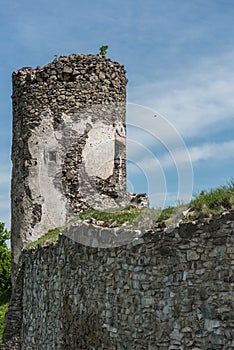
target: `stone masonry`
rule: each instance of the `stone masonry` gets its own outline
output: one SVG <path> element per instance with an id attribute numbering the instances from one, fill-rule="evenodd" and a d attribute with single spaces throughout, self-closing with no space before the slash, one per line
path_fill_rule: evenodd
<path id="1" fill-rule="evenodd" d="M 13 73 L 13 136 L 12 159 L 13 164 L 12 181 L 12 238 L 13 270 L 18 261 L 20 252 L 27 242 L 34 241 L 50 229 L 62 225 L 71 217 L 88 208 L 109 208 L 125 203 L 126 185 L 125 134 L 126 80 L 124 67 L 119 64 L 99 55 L 79 55 L 75 54 L 67 57 L 63 56 L 57 59 L 43 67 L 31 68 L 23 68 Z"/>
<path id="2" fill-rule="evenodd" d="M 3 350 L 52 350 L 102 350 L 234 350 L 234 211 L 212 219 L 183 223 L 173 229 L 166 229 L 154 227 L 146 232 L 129 238 L 130 231 L 99 227 L 87 224 L 73 225 L 65 229 L 57 243 L 24 250 L 20 258 L 17 285 L 13 291 L 12 298 L 8 312 L 3 340 Z M 83 234 L 87 245 L 78 243 L 78 237 Z M 104 248 L 107 243 L 111 248 Z"/>

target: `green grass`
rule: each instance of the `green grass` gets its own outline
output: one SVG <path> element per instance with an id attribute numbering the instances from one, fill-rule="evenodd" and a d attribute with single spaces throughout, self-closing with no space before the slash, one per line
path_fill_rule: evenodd
<path id="1" fill-rule="evenodd" d="M 52 243 L 57 241 L 60 231 L 61 233 L 62 228 L 60 227 L 52 229 L 51 229 L 45 234 L 37 240 L 33 242 L 28 243 L 26 246 L 27 248 L 34 247 L 38 245 L 43 245 L 48 243 Z"/>
<path id="2" fill-rule="evenodd" d="M 102 221 L 102 225 L 104 226 L 108 226 L 112 225 L 112 227 L 116 227 L 125 224 L 130 224 L 141 214 L 142 210 L 138 208 L 136 208 L 132 206 L 126 206 L 128 207 L 120 208 L 116 208 L 104 211 L 96 210 L 89 210 L 82 213 L 77 216 L 77 219 L 95 221 Z"/>
<path id="3" fill-rule="evenodd" d="M 175 209 L 175 207 L 170 206 L 162 210 L 156 222 L 162 222 L 170 218 Z"/>
<path id="4" fill-rule="evenodd" d="M 4 327 L 5 313 L 6 313 L 10 298 L 10 292 L 8 291 L 4 291 L 0 296 L 0 341 L 1 343 Z"/>
<path id="5" fill-rule="evenodd" d="M 219 187 L 215 189 L 211 189 L 210 191 L 203 191 L 192 200 L 189 205 L 190 209 L 194 212 L 194 214 L 200 217 L 204 217 L 215 214 L 219 214 L 226 210 L 234 209 L 234 180 L 231 180 L 228 184 Z"/>

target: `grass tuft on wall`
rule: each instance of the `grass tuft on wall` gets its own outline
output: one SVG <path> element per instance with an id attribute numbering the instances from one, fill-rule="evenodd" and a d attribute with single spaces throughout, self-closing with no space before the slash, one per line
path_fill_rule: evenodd
<path id="1" fill-rule="evenodd" d="M 222 213 L 225 210 L 230 210 L 234 209 L 234 179 L 226 184 L 215 189 L 211 189 L 210 191 L 202 191 L 199 195 L 195 195 L 195 198 L 190 202 L 189 206 L 190 210 L 194 212 L 198 217 L 208 217 L 208 216 Z"/>

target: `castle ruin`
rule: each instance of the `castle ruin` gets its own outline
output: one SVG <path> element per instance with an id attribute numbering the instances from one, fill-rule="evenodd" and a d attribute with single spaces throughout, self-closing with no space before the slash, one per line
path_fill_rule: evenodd
<path id="1" fill-rule="evenodd" d="M 11 297 L 5 321 L 2 350 L 157 350 L 234 350 L 233 316 L 234 250 L 234 214 L 231 210 L 215 217 L 189 222 L 183 222 L 171 229 L 159 223 L 143 231 L 140 227 L 136 236 L 132 229 L 128 230 L 124 227 L 103 227 L 87 222 L 73 222 L 61 231 L 56 242 L 29 248 L 25 247 L 27 243 L 41 237 L 48 229 L 62 225 L 73 216 L 89 208 L 107 208 L 122 205 L 130 200 L 126 190 L 125 130 L 126 78 L 123 66 L 99 55 L 72 55 L 56 59 L 45 67 L 25 68 L 13 73 L 12 224 L 12 245 L 14 277 Z M 71 238 L 75 235 L 82 236 L 82 240 Z"/>
<path id="2" fill-rule="evenodd" d="M 13 73 L 13 136 L 12 159 L 13 164 L 12 181 L 12 241 L 13 263 L 17 264 L 21 250 L 27 242 L 34 241 L 50 229 L 63 225 L 68 219 L 89 208 L 96 208 L 103 209 L 117 206 L 124 203 L 126 191 L 126 147 L 125 143 L 126 124 L 125 120 L 126 108 L 126 82 L 125 71 L 123 66 L 100 55 L 80 55 L 74 54 L 67 57 L 63 56 L 44 67 L 30 68 L 23 68 Z"/>

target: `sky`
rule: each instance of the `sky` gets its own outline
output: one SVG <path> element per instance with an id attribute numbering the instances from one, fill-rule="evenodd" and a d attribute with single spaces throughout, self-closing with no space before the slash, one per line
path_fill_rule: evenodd
<path id="1" fill-rule="evenodd" d="M 158 207 L 172 204 L 178 201 L 186 201 L 191 194 L 195 194 L 204 189 L 208 190 L 223 184 L 233 178 L 234 158 L 234 30 L 233 22 L 234 14 L 234 0 L 117 0 L 89 0 L 85 1 L 75 0 L 39 0 L 35 2 L 27 0 L 2 0 L 1 7 L 0 35 L 1 39 L 0 90 L 0 106 L 1 110 L 0 125 L 0 220 L 10 226 L 11 129 L 12 123 L 11 98 L 11 72 L 26 66 L 33 67 L 42 66 L 52 61 L 55 54 L 64 55 L 75 53 L 97 54 L 101 45 L 109 45 L 107 57 L 124 65 L 128 77 L 127 94 L 128 112 L 127 117 L 128 153 L 128 189 L 134 192 L 149 192 L 151 206 Z"/>

